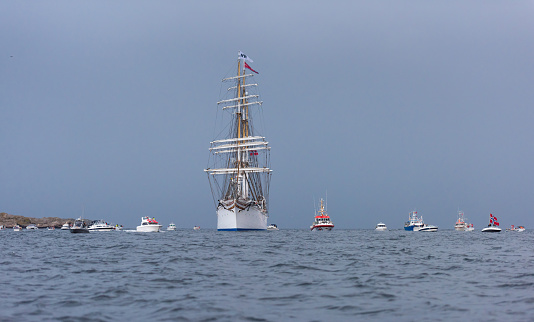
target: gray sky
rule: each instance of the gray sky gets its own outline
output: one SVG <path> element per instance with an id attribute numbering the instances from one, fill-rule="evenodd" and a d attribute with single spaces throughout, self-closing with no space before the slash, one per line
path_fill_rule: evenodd
<path id="1" fill-rule="evenodd" d="M 143 215 L 155 216 L 165 225 L 174 220 L 178 227 L 216 227 L 216 216 L 205 172 L 222 79 L 233 66 L 239 49 L 252 58 L 262 96 L 267 138 L 270 143 L 273 173 L 270 197 L 270 221 L 284 228 L 308 228 L 313 220 L 314 203 L 328 191 L 328 210 L 337 228 L 371 228 L 381 220 L 391 228 L 401 228 L 411 210 L 416 209 L 428 223 L 452 230 L 459 207 L 478 229 L 487 224 L 490 211 L 498 217 L 502 227 L 521 224 L 534 229 L 534 153 L 533 149 L 534 119 L 534 1 L 85 1 L 1 1 L 0 6 L 0 211 L 18 215 L 77 217 L 85 206 L 86 217 L 136 227 Z"/>

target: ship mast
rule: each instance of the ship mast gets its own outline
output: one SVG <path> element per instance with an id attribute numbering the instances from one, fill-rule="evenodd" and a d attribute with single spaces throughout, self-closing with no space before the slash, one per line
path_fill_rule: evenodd
<path id="1" fill-rule="evenodd" d="M 269 184 L 271 171 L 269 167 L 269 147 L 263 136 L 254 136 L 253 124 L 249 114 L 249 105 L 260 105 L 264 102 L 259 101 L 259 96 L 254 89 L 257 85 L 253 82 L 246 82 L 246 78 L 254 76 L 254 74 L 246 74 L 245 63 L 241 58 L 238 60 L 236 76 L 225 78 L 223 82 L 234 81 L 234 86 L 228 88 L 228 93 L 233 95 L 216 103 L 222 105 L 223 110 L 232 110 L 230 117 L 230 126 L 227 138 L 211 142 L 210 150 L 214 159 L 213 167 L 205 169 L 211 182 L 216 185 L 211 187 L 214 194 L 214 201 L 219 200 L 241 199 L 253 201 L 262 205 L 266 212 Z M 259 150 L 265 159 L 259 159 Z M 216 177 L 223 178 L 220 182 Z M 215 200 L 215 194 L 220 196 Z M 218 159 L 224 163 L 217 163 Z M 217 189 L 217 193 L 213 188 Z"/>

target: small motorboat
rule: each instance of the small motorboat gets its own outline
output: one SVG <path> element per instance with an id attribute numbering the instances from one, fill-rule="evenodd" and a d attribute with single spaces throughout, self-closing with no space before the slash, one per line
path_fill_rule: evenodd
<path id="1" fill-rule="evenodd" d="M 89 231 L 114 231 L 115 229 L 115 227 L 114 227 L 103 220 L 96 220 L 98 221 L 94 221 L 88 228 Z"/>
<path id="2" fill-rule="evenodd" d="M 466 227 L 464 231 L 474 231 L 474 227 L 473 224 L 468 224 L 468 226 Z"/>
<path id="3" fill-rule="evenodd" d="M 38 230 L 38 227 L 34 224 L 30 224 L 25 228 L 28 230 Z"/>
<path id="4" fill-rule="evenodd" d="M 55 227 L 54 226 L 50 226 L 49 228 L 48 226 L 48 230 L 55 230 Z"/>
<path id="5" fill-rule="evenodd" d="M 427 232 L 434 232 L 438 231 L 438 227 L 434 225 L 425 224 L 424 223 L 422 227 L 416 227 L 415 226 L 414 231 Z"/>
<path id="6" fill-rule="evenodd" d="M 377 224 L 375 228 L 376 231 L 385 231 L 387 230 L 387 226 L 383 223 L 381 222 Z"/>
<path id="7" fill-rule="evenodd" d="M 176 226 L 175 224 L 171 222 L 167 228 L 168 231 L 174 231 L 176 230 Z"/>
<path id="8" fill-rule="evenodd" d="M 22 227 L 18 225 L 14 225 L 16 226 L 13 226 L 13 230 L 16 231 L 21 231 L 22 229 Z"/>
<path id="9" fill-rule="evenodd" d="M 269 226 L 268 224 L 267 230 L 279 230 L 279 229 L 276 224 L 270 224 Z"/>
<path id="10" fill-rule="evenodd" d="M 70 228 L 70 226 L 68 222 L 66 222 L 66 223 L 62 225 L 61 230 L 69 230 Z"/>
<path id="11" fill-rule="evenodd" d="M 196 230 L 200 230 L 200 226 L 194 226 L 194 228 L 192 229 Z"/>
<path id="12" fill-rule="evenodd" d="M 137 226 L 137 231 L 140 232 L 159 232 L 162 226 L 154 219 L 156 218 L 150 218 L 147 216 L 143 216 L 142 219 L 141 225 Z"/>
<path id="13" fill-rule="evenodd" d="M 118 225 L 117 223 L 114 227 L 114 229 L 118 231 L 122 231 L 123 229 L 123 225 Z"/>
<path id="14" fill-rule="evenodd" d="M 80 216 L 70 228 L 70 232 L 73 233 L 89 233 L 88 227 L 87 226 Z"/>
<path id="15" fill-rule="evenodd" d="M 490 218 L 488 226 L 481 230 L 483 232 L 501 232 L 501 228 L 499 226 L 498 228 L 499 224 L 497 221 L 497 218 L 490 213 Z"/>
<path id="16" fill-rule="evenodd" d="M 506 230 L 508 231 L 512 231 L 521 232 L 525 231 L 525 230 L 524 226 L 520 226 L 516 227 L 513 225 L 511 225 L 511 228 L 507 228 Z"/>

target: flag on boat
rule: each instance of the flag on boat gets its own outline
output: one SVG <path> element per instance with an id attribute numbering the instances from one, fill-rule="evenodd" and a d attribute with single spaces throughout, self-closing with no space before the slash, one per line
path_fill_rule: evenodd
<path id="1" fill-rule="evenodd" d="M 490 224 L 493 224 L 493 221 L 490 217 Z"/>
<path id="2" fill-rule="evenodd" d="M 493 216 L 493 220 L 496 221 L 497 221 L 497 217 Z"/>
<path id="3" fill-rule="evenodd" d="M 494 221 L 494 224 L 497 226 L 499 226 L 499 223 L 496 221 Z"/>
<path id="4" fill-rule="evenodd" d="M 490 212 L 490 217 L 494 217 L 493 216 Z"/>
<path id="5" fill-rule="evenodd" d="M 253 69 L 245 62 L 244 65 L 245 63 L 245 68 L 247 68 L 254 72 L 254 73 L 259 74 L 258 72 Z"/>
<path id="6" fill-rule="evenodd" d="M 238 59 L 242 59 L 248 61 L 250 61 L 252 64 L 253 60 L 248 57 L 248 56 L 243 53 L 244 52 L 239 51 L 238 54 Z"/>

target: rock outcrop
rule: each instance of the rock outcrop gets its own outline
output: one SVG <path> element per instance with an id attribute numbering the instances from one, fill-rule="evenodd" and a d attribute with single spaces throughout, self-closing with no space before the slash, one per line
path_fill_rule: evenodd
<path id="1" fill-rule="evenodd" d="M 0 213 L 0 224 L 7 228 L 11 228 L 15 225 L 19 225 L 25 227 L 30 224 L 35 224 L 37 227 L 42 228 L 54 226 L 54 227 L 59 228 L 66 222 L 70 224 L 74 223 L 74 219 L 70 218 L 68 219 L 64 219 L 57 217 L 51 217 L 35 218 L 15 215 L 11 215 L 6 213 Z"/>

